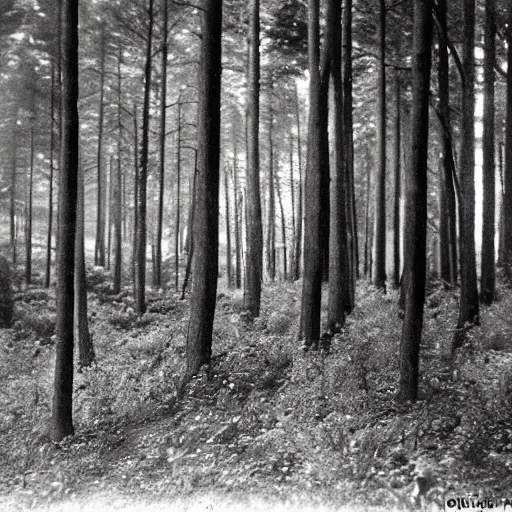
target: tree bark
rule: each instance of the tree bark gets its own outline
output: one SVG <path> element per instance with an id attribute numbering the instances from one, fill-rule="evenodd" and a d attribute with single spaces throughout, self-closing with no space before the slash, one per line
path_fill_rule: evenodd
<path id="1" fill-rule="evenodd" d="M 228 288 L 231 288 L 233 284 L 232 273 L 232 258 L 231 235 L 230 212 L 230 205 L 229 192 L 228 179 L 229 175 L 226 167 L 224 170 L 224 184 L 225 200 L 226 222 L 226 241 L 227 239 L 226 256 L 227 280 Z"/>
<path id="2" fill-rule="evenodd" d="M 102 23 L 100 46 L 100 93 L 99 110 L 98 133 L 97 160 L 97 226 L 96 237 L 95 260 L 95 265 L 105 266 L 105 200 L 103 187 L 105 182 L 103 166 L 103 143 L 104 121 L 104 104 L 105 82 L 106 30 L 105 25 Z"/>
<path id="3" fill-rule="evenodd" d="M 401 157 L 400 153 L 401 145 L 401 118 L 400 114 L 401 102 L 400 78 L 398 69 L 396 70 L 395 83 L 395 103 L 394 136 L 394 201 L 393 224 L 393 254 L 394 258 L 393 275 L 393 286 L 398 289 L 400 285 L 400 210 L 401 188 Z"/>
<path id="4" fill-rule="evenodd" d="M 293 144 L 293 136 L 290 132 L 290 144 L 289 155 L 290 177 L 290 190 L 291 202 L 292 224 L 292 238 L 290 246 L 290 267 L 289 278 L 293 281 L 295 272 L 296 258 L 295 254 L 296 236 L 297 231 L 296 220 L 295 188 L 294 175 Z"/>
<path id="5" fill-rule="evenodd" d="M 79 130 L 78 105 L 78 0 L 63 0 L 63 33 L 62 56 L 63 81 L 62 98 L 62 121 L 61 168 L 59 174 L 59 226 L 56 300 L 57 304 L 56 335 L 57 339 L 52 424 L 52 439 L 58 443 L 65 437 L 74 433 L 72 418 L 73 370 L 73 353 L 74 349 L 73 334 L 74 300 L 74 251 L 75 241 Z"/>
<path id="6" fill-rule="evenodd" d="M 284 209 L 281 189 L 278 172 L 275 175 L 275 186 L 278 198 L 279 206 L 280 210 L 281 224 L 281 233 L 283 249 L 283 280 L 287 280 L 288 273 L 287 258 L 286 230 L 286 221 Z"/>
<path id="7" fill-rule="evenodd" d="M 274 281 L 276 276 L 276 255 L 275 240 L 276 236 L 275 229 L 276 213 L 275 208 L 274 159 L 273 136 L 273 125 L 272 96 L 272 78 L 271 76 L 269 90 L 269 112 L 268 135 L 269 158 L 268 185 L 268 197 L 267 230 L 267 242 L 266 246 L 267 252 L 267 274 L 271 281 Z"/>
<path id="8" fill-rule="evenodd" d="M 74 303 L 74 339 L 78 342 L 79 360 L 79 369 L 90 367 L 95 362 L 95 353 L 89 329 L 87 313 L 87 297 L 84 246 L 84 179 L 83 170 L 79 162 L 77 181 L 76 229 L 75 246 Z"/>
<path id="9" fill-rule="evenodd" d="M 333 105 L 334 133 L 334 165 L 332 170 L 330 235 L 329 288 L 327 330 L 333 333 L 339 333 L 345 322 L 345 312 L 351 310 L 350 284 L 351 274 L 349 248 L 347 237 L 347 203 L 350 193 L 347 189 L 349 181 L 346 172 L 347 168 L 345 164 L 347 146 L 343 145 L 348 140 L 344 137 L 343 114 L 343 85 L 341 73 L 341 1 L 331 0 L 328 5 L 327 16 L 326 44 L 332 44 L 332 56 L 331 77 L 334 94 Z"/>
<path id="10" fill-rule="evenodd" d="M 505 254 L 504 265 L 505 274 L 508 280 L 512 280 L 512 179 L 512 73 L 507 73 L 506 98 L 506 122 L 505 145 L 504 187 L 503 217 L 504 237 L 504 250 Z M 512 6 L 509 5 L 508 18 L 508 29 L 506 33 L 508 45 L 507 56 L 507 68 L 512 70 Z"/>
<path id="11" fill-rule="evenodd" d="M 494 301 L 495 285 L 495 135 L 494 131 L 495 117 L 494 103 L 495 93 L 494 89 L 495 47 L 495 0 L 486 0 L 485 11 L 484 58 L 484 107 L 483 130 L 483 211 L 480 297 L 484 304 L 490 304 Z"/>
<path id="12" fill-rule="evenodd" d="M 55 162 L 54 158 L 55 152 L 55 134 L 54 127 L 55 105 L 55 61 L 52 57 L 51 62 L 51 81 L 50 104 L 50 170 L 49 181 L 48 204 L 48 218 L 47 241 L 46 269 L 45 274 L 45 288 L 49 288 L 51 279 L 52 244 L 53 222 L 53 186 L 55 166 Z"/>
<path id="13" fill-rule="evenodd" d="M 17 125 L 18 109 L 14 107 L 11 150 L 11 175 L 10 198 L 10 237 L 12 261 L 12 267 L 13 275 L 16 275 L 17 257 L 17 220 L 16 203 L 17 181 L 17 154 L 18 150 L 17 131 Z"/>
<path id="14" fill-rule="evenodd" d="M 159 169 L 159 192 L 158 213 L 156 235 L 156 243 L 155 270 L 153 278 L 155 288 L 160 288 L 162 284 L 161 279 L 162 251 L 163 213 L 164 208 L 165 162 L 166 128 L 167 75 L 168 48 L 168 0 L 163 0 L 163 30 L 162 61 L 161 65 L 162 69 L 160 106 L 160 131 L 159 150 L 160 154 Z"/>
<path id="15" fill-rule="evenodd" d="M 385 65 L 386 43 L 386 9 L 385 0 L 379 0 L 380 9 L 379 14 L 379 27 L 378 31 L 379 49 L 377 76 L 377 162 L 375 202 L 375 211 L 374 262 L 373 281 L 376 287 L 385 290 L 386 286 L 386 80 Z"/>
<path id="16" fill-rule="evenodd" d="M 347 213 L 346 218 L 348 234 L 350 266 L 349 277 L 349 285 L 351 305 L 351 310 L 355 303 L 355 280 L 359 278 L 359 252 L 354 175 L 353 122 L 353 89 L 352 66 L 352 51 L 353 47 L 352 38 L 352 0 L 345 0 L 342 23 L 343 47 L 343 131 L 345 151 L 344 160 L 346 184 L 345 188 Z"/>
<path id="17" fill-rule="evenodd" d="M 299 280 L 301 273 L 302 257 L 303 211 L 304 197 L 303 197 L 302 154 L 301 150 L 302 144 L 300 114 L 300 106 L 297 85 L 295 88 L 295 114 L 297 130 L 297 152 L 299 176 L 299 182 L 297 198 L 297 231 L 295 243 L 294 258 L 295 256 L 294 280 Z"/>
<path id="18" fill-rule="evenodd" d="M 322 197 L 321 138 L 322 134 L 321 107 L 321 86 L 319 62 L 320 58 L 319 0 L 310 0 L 308 11 L 308 44 L 310 83 L 309 88 L 309 109 L 308 151 L 304 199 L 305 210 L 304 259 L 300 336 L 304 340 L 306 347 L 317 345 L 320 335 L 320 318 L 322 271 L 322 258 L 321 213 Z"/>
<path id="19" fill-rule="evenodd" d="M 136 256 L 136 270 L 135 274 L 136 288 L 136 294 L 135 301 L 137 314 L 140 316 L 144 314 L 146 310 L 145 291 L 146 275 L 146 252 L 147 240 L 146 242 L 147 188 L 149 145 L 150 101 L 152 66 L 152 46 L 154 17 L 153 8 L 154 0 L 148 0 L 148 27 L 145 70 L 145 81 L 143 107 L 142 137 L 140 165 L 138 176 L 138 202 Z"/>
<path id="20" fill-rule="evenodd" d="M 237 132 L 235 128 L 235 113 L 233 116 L 233 132 L 232 136 L 233 140 L 233 166 L 232 170 L 233 174 L 234 201 L 235 225 L 235 285 L 237 289 L 241 288 L 242 282 L 241 248 L 241 217 L 239 195 L 238 170 L 238 155 Z"/>
<path id="21" fill-rule="evenodd" d="M 33 209 L 33 185 L 34 163 L 34 150 L 35 152 L 34 143 L 35 145 L 34 136 L 35 112 L 35 104 L 34 107 L 31 121 L 30 134 L 30 155 L 28 187 L 28 195 L 26 217 L 26 268 L 25 279 L 27 285 L 31 284 L 32 278 L 32 231 Z"/>
<path id="22" fill-rule="evenodd" d="M 464 79 L 462 95 L 461 145 L 460 152 L 460 191 L 461 195 L 460 214 L 460 252 L 461 286 L 458 323 L 452 346 L 454 350 L 463 342 L 465 330 L 468 325 L 479 325 L 479 308 L 477 284 L 474 230 L 475 204 L 474 169 L 475 165 L 474 150 L 475 137 L 474 124 L 474 114 L 475 98 L 474 87 L 475 65 L 474 49 L 475 27 L 475 0 L 466 0 L 464 7 L 463 69 L 464 73 Z"/>
<path id="23" fill-rule="evenodd" d="M 202 365 L 210 363 L 211 357 L 212 333 L 216 299 L 218 269 L 219 191 L 220 127 L 221 81 L 222 0 L 205 0 L 202 15 L 202 32 L 199 69 L 198 116 L 197 126 L 198 134 L 198 171 L 196 185 L 196 202 L 194 216 L 194 284 L 191 300 L 191 310 L 187 341 L 187 375 L 191 376 L 197 373 Z"/>
<path id="24" fill-rule="evenodd" d="M 455 164 L 453 154 L 453 147 L 450 114 L 449 85 L 449 67 L 447 41 L 448 37 L 447 26 L 447 9 L 446 0 L 439 0 L 438 5 L 438 16 L 441 29 L 438 41 L 439 46 L 438 55 L 439 110 L 440 123 L 441 155 L 440 195 L 441 213 L 439 226 L 440 244 L 440 274 L 442 279 L 449 283 L 456 283 L 458 279 L 457 236 L 457 230 L 456 199 L 454 185 Z"/>
<path id="25" fill-rule="evenodd" d="M 398 397 L 402 401 L 416 401 L 419 375 L 419 354 L 423 320 L 425 289 L 426 261 L 427 209 L 427 170 L 429 115 L 429 93 L 431 64 L 432 18 L 430 2 L 426 0 L 414 0 L 414 11 L 412 79 L 412 97 L 411 136 L 409 171 L 406 177 L 406 205 L 404 243 L 404 271 L 407 275 L 405 294 L 405 313 L 400 350 L 400 373 Z"/>
<path id="26" fill-rule="evenodd" d="M 179 249 L 180 227 L 180 205 L 181 199 L 180 194 L 181 190 L 181 133 L 182 129 L 181 110 L 181 94 L 178 100 L 178 120 L 177 143 L 177 166 L 176 189 L 176 198 L 175 235 L 175 281 L 176 291 L 179 287 Z"/>
<path id="27" fill-rule="evenodd" d="M 258 317 L 260 313 L 263 245 L 262 215 L 261 208 L 260 186 L 259 141 L 260 49 L 260 19 L 259 15 L 260 5 L 260 0 L 251 0 L 250 7 L 249 46 L 248 83 L 247 131 L 246 205 L 247 209 L 246 220 L 246 261 L 244 291 L 244 307 L 252 317 Z"/>

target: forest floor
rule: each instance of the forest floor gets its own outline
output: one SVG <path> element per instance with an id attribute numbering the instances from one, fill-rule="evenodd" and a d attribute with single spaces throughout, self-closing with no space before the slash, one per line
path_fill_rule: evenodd
<path id="1" fill-rule="evenodd" d="M 75 435 L 56 445 L 48 436 L 54 365 L 53 326 L 55 318 L 54 292 L 35 287 L 17 293 L 15 326 L 0 333 L 0 510 L 102 511 L 107 510 L 285 510 L 442 510 L 446 497 L 477 493 L 504 498 L 512 488 L 512 292 L 501 286 L 497 303 L 481 309 L 482 326 L 468 331 L 468 343 L 452 361 L 449 349 L 457 314 L 457 291 L 434 286 L 428 292 L 421 357 L 420 401 L 410 406 L 395 403 L 401 323 L 395 290 L 384 296 L 364 282 L 359 283 L 356 309 L 348 318 L 345 331 L 333 339 L 330 352 L 305 352 L 297 338 L 301 284 L 283 283 L 265 286 L 261 319 L 249 323 L 243 313 L 241 291 L 219 290 L 211 368 L 182 388 L 189 304 L 170 291 L 148 293 L 148 313 L 140 320 L 134 315 L 130 295 L 110 296 L 101 273 L 90 272 L 89 312 L 98 365 L 75 376 Z"/>

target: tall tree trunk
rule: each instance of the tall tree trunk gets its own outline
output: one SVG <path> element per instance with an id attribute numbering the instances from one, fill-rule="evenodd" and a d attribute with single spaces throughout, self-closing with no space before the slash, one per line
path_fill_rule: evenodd
<path id="1" fill-rule="evenodd" d="M 57 304 L 56 335 L 57 339 L 52 424 L 52 439 L 58 443 L 65 437 L 74 433 L 72 417 L 73 369 L 73 354 L 74 350 L 73 331 L 74 303 L 74 257 L 77 191 L 78 153 L 79 123 L 77 106 L 78 102 L 78 0 L 63 0 L 63 33 L 62 56 L 63 79 L 62 100 L 62 121 L 61 168 L 59 174 L 59 226 L 56 300 Z"/>
<path id="2" fill-rule="evenodd" d="M 447 7 L 446 0 L 439 0 L 438 5 L 438 16 L 440 26 L 438 60 L 439 106 L 442 172 L 440 176 L 440 191 L 441 213 L 439 226 L 440 242 L 440 274 L 442 279 L 449 283 L 456 283 L 458 278 L 456 195 L 455 197 L 454 180 L 455 166 L 453 154 L 453 146 L 451 129 L 449 91 L 449 67 L 447 41 L 448 37 L 447 28 Z"/>
<path id="3" fill-rule="evenodd" d="M 269 107 L 268 142 L 269 154 L 268 194 L 269 194 L 268 204 L 267 227 L 267 242 L 266 246 L 267 252 L 267 273 L 270 280 L 274 281 L 276 276 L 276 264 L 275 229 L 276 213 L 275 209 L 274 160 L 273 135 L 273 114 L 271 102 L 272 90 L 272 78 L 270 78 Z"/>
<path id="4" fill-rule="evenodd" d="M 393 224 L 393 254 L 394 258 L 393 279 L 393 284 L 395 288 L 399 288 L 400 284 L 400 211 L 401 185 L 401 157 L 400 153 L 401 145 L 401 126 L 400 105 L 401 101 L 400 80 L 399 71 L 396 69 L 395 86 L 395 122 L 394 129 L 395 134 L 394 141 L 394 201 Z"/>
<path id="5" fill-rule="evenodd" d="M 365 276 L 371 278 L 371 240 L 370 242 L 371 230 L 370 224 L 371 218 L 370 214 L 371 192 L 371 168 L 367 159 L 366 161 L 366 194 L 365 217 L 365 231 L 364 254 L 364 267 L 363 271 Z"/>
<path id="6" fill-rule="evenodd" d="M 304 199 L 303 195 L 302 158 L 302 151 L 301 153 L 302 144 L 300 114 L 300 106 L 298 92 L 298 88 L 296 85 L 295 90 L 295 114 L 297 129 L 297 155 L 298 159 L 299 181 L 297 204 L 297 231 L 294 254 L 295 259 L 294 280 L 298 280 L 300 278 L 301 270 L 302 250 L 303 216 L 303 209 Z"/>
<path id="7" fill-rule="evenodd" d="M 505 188 L 503 208 L 504 246 L 505 257 L 504 262 L 504 266 L 505 274 L 508 280 L 512 280 L 512 73 L 507 73 L 506 125 L 505 142 L 504 190 Z M 509 4 L 507 33 L 506 31 L 508 45 L 507 54 L 507 68 L 512 70 L 512 6 Z"/>
<path id="8" fill-rule="evenodd" d="M 133 233 L 132 256 L 132 269 L 134 293 L 134 297 L 138 296 L 137 287 L 138 285 L 136 277 L 137 269 L 137 250 L 138 244 L 137 240 L 138 218 L 138 204 L 139 164 L 138 160 L 139 156 L 138 131 L 137 110 L 136 103 L 134 104 L 133 109 L 134 139 L 133 155 L 134 159 L 134 190 L 133 213 L 134 220 L 133 221 Z"/>
<path id="9" fill-rule="evenodd" d="M 494 301 L 495 285 L 495 155 L 495 137 L 494 131 L 495 117 L 494 100 L 495 94 L 494 90 L 495 44 L 495 0 L 486 0 L 485 13 L 484 70 L 484 106 L 483 129 L 483 217 L 482 236 L 481 279 L 480 297 L 483 303 L 490 304 Z"/>
<path id="10" fill-rule="evenodd" d="M 408 274 L 405 292 L 405 313 L 400 350 L 400 360 L 399 399 L 403 401 L 409 400 L 416 401 L 419 375 L 419 354 L 423 320 L 425 289 L 426 261 L 427 209 L 427 170 L 429 115 L 429 94 L 431 65 L 432 19 L 430 2 L 426 0 L 414 0 L 413 57 L 412 67 L 413 71 L 412 96 L 411 136 L 409 171 L 406 177 L 406 205 L 404 243 L 404 273 Z"/>
<path id="11" fill-rule="evenodd" d="M 153 8 L 154 0 L 148 0 L 148 27 L 145 70 L 145 82 L 143 106 L 142 141 L 140 164 L 138 179 L 138 197 L 137 205 L 138 209 L 137 222 L 136 265 L 135 279 L 136 283 L 136 298 L 135 296 L 136 310 L 138 315 L 143 315 L 146 310 L 145 292 L 146 274 L 146 249 L 147 243 L 146 239 L 147 191 L 148 164 L 149 152 L 149 136 L 151 77 L 152 67 L 152 46 L 154 17 Z"/>
<path id="12" fill-rule="evenodd" d="M 162 244 L 163 218 L 164 203 L 165 165 L 166 124 L 167 79 L 168 43 L 168 0 L 163 0 L 163 32 L 162 61 L 161 65 L 162 69 L 160 106 L 160 132 L 159 149 L 160 153 L 159 170 L 159 192 L 158 213 L 156 235 L 156 244 L 155 271 L 153 277 L 154 285 L 157 289 L 161 287 Z"/>
<path id="13" fill-rule="evenodd" d="M 179 246 L 180 224 L 180 204 L 181 200 L 180 196 L 181 182 L 181 132 L 182 128 L 181 113 L 181 94 L 178 100 L 178 120 L 177 143 L 177 169 L 176 192 L 175 241 L 175 281 L 176 291 L 179 287 Z"/>
<path id="14" fill-rule="evenodd" d="M 343 44 L 343 131 L 345 152 L 344 153 L 344 171 L 346 183 L 345 189 L 346 201 L 346 218 L 348 233 L 350 269 L 348 274 L 351 305 L 351 310 L 355 303 L 355 280 L 359 278 L 359 254 L 354 175 L 353 124 L 353 89 L 352 66 L 352 0 L 345 0 L 345 6 L 343 12 L 342 28 Z"/>
<path id="15" fill-rule="evenodd" d="M 77 181 L 76 229 L 75 246 L 74 303 L 74 338 L 78 344 L 79 358 L 79 369 L 90 367 L 95 362 L 95 353 L 89 329 L 87 313 L 87 297 L 84 246 L 84 180 L 83 169 L 79 162 Z"/>
<path id="16" fill-rule="evenodd" d="M 15 276 L 17 263 L 17 222 L 16 203 L 17 181 L 17 151 L 18 147 L 17 134 L 17 125 L 18 109 L 14 107 L 13 119 L 11 151 L 11 175 L 10 198 L 10 237 L 12 260 L 13 272 Z"/>
<path id="17" fill-rule="evenodd" d="M 235 225 L 235 285 L 237 289 L 241 288 L 242 282 L 241 250 L 241 217 L 239 195 L 238 170 L 238 155 L 237 132 L 235 128 L 235 119 L 233 115 L 233 132 L 232 136 L 233 140 L 233 166 L 232 170 L 233 174 L 234 201 Z"/>
<path id="18" fill-rule="evenodd" d="M 105 266 L 105 199 L 103 187 L 105 180 L 103 166 L 103 143 L 104 121 L 104 104 L 105 82 L 106 32 L 104 23 L 101 29 L 100 54 L 100 93 L 99 110 L 98 133 L 97 160 L 97 225 L 95 255 L 95 265 Z"/>
<path id="19" fill-rule="evenodd" d="M 195 278 L 191 302 L 191 309 L 187 342 L 187 375 L 191 376 L 197 373 L 202 365 L 210 363 L 211 357 L 212 333 L 216 299 L 218 267 L 219 195 L 220 123 L 221 89 L 221 45 L 222 23 L 222 0 L 205 0 L 202 16 L 202 33 L 199 70 L 198 117 L 198 172 L 196 184 L 196 201 L 194 217 L 194 274 Z"/>
<path id="20" fill-rule="evenodd" d="M 474 87 L 475 65 L 474 49 L 475 27 L 475 0 L 466 0 L 464 7 L 463 69 L 464 73 L 464 79 L 462 95 L 461 145 L 460 152 L 460 190 L 461 194 L 460 215 L 460 252 L 461 284 L 459 314 L 457 329 L 453 342 L 453 349 L 457 348 L 463 341 L 466 325 L 479 325 L 479 308 L 477 284 L 474 230 L 475 208 L 474 168 L 475 164 L 474 150 L 475 144 L 474 114 L 475 98 Z"/>
<path id="21" fill-rule="evenodd" d="M 341 121 L 343 117 L 343 85 L 341 73 L 341 1 L 331 0 L 328 6 L 327 16 L 326 44 L 333 45 L 331 76 L 334 93 L 333 109 L 334 129 L 334 167 L 332 173 L 330 235 L 329 299 L 327 328 L 329 332 L 339 333 L 345 322 L 345 312 L 351 310 L 350 282 L 351 276 L 349 249 L 347 237 L 347 200 L 350 194 L 347 190 L 348 182 L 344 161 L 347 159 L 343 125 Z"/>
<path id="22" fill-rule="evenodd" d="M 122 225 L 125 225 L 125 215 L 122 214 L 125 209 L 124 184 L 122 166 L 122 131 L 121 112 L 122 108 L 121 93 L 122 88 L 121 71 L 122 53 L 119 49 L 118 60 L 118 70 L 117 111 L 117 127 L 118 131 L 117 150 L 117 170 L 115 178 L 114 211 L 114 255 L 113 292 L 116 294 L 121 291 L 122 277 L 122 243 L 124 230 Z"/>
<path id="23" fill-rule="evenodd" d="M 231 288 L 233 284 L 232 273 L 232 258 L 231 237 L 230 214 L 230 205 L 229 194 L 228 179 L 229 175 L 226 167 L 224 170 L 224 185 L 225 199 L 226 221 L 226 238 L 227 242 L 226 255 L 227 281 L 228 288 Z"/>
<path id="24" fill-rule="evenodd" d="M 260 83 L 260 0 L 251 0 L 250 7 L 249 48 L 248 74 L 247 137 L 246 208 L 247 206 L 246 223 L 246 263 L 244 289 L 244 307 L 252 317 L 258 317 L 260 312 L 263 248 L 263 239 L 260 185 L 259 139 Z"/>
<path id="25" fill-rule="evenodd" d="M 190 278 L 193 260 L 194 250 L 194 238 L 193 234 L 194 218 L 195 204 L 197 171 L 198 173 L 197 164 L 198 151 L 195 151 L 195 161 L 193 178 L 192 182 L 191 199 L 189 213 L 188 225 L 187 230 L 191 233 L 188 237 L 188 250 L 186 267 L 180 300 L 184 300 L 186 291 Z"/>
<path id="26" fill-rule="evenodd" d="M 47 241 L 46 267 L 45 276 L 45 288 L 49 288 L 51 279 L 52 243 L 53 221 L 53 186 L 55 166 L 55 132 L 54 128 L 55 106 L 55 59 L 51 58 L 51 81 L 50 104 L 50 170 L 49 181 L 48 204 L 48 218 Z"/>
<path id="27" fill-rule="evenodd" d="M 500 206 L 499 233 L 498 256 L 498 260 L 495 266 L 502 267 L 506 259 L 505 242 L 505 237 L 504 220 L 505 216 L 504 209 L 505 205 L 504 190 L 504 143 L 500 142 L 498 146 L 499 169 L 500 179 L 500 199 L 501 197 Z"/>
<path id="28" fill-rule="evenodd" d="M 319 0 L 310 0 L 308 11 L 308 44 L 310 81 L 309 90 L 309 109 L 308 151 L 304 198 L 305 212 L 304 253 L 304 264 L 300 332 L 300 336 L 305 342 L 306 347 L 317 344 L 320 336 L 321 285 L 322 281 L 322 250 L 321 214 L 322 196 L 321 140 L 322 135 L 321 106 L 321 84 L 319 63 L 320 59 Z"/>
<path id="29" fill-rule="evenodd" d="M 32 213 L 33 209 L 33 184 L 34 162 L 34 134 L 35 112 L 33 111 L 30 130 L 30 155 L 28 189 L 28 195 L 26 217 L 26 241 L 25 239 L 26 247 L 26 271 L 25 276 L 27 285 L 31 284 L 32 278 L 32 223 L 33 217 Z"/>
<path id="30" fill-rule="evenodd" d="M 287 257 L 286 230 L 286 221 L 284 209 L 281 189 L 278 172 L 275 175 L 275 181 L 276 189 L 278 197 L 280 211 L 281 223 L 281 233 L 283 248 L 283 278 L 286 282 L 288 276 Z"/>
<path id="31" fill-rule="evenodd" d="M 111 269 L 112 235 L 112 231 L 113 219 L 112 215 L 113 199 L 113 186 L 114 164 L 114 154 L 110 155 L 108 170 L 108 176 L 106 182 L 106 195 L 107 201 L 105 211 L 107 234 L 106 268 L 109 270 Z"/>
<path id="32" fill-rule="evenodd" d="M 293 136 L 290 132 L 289 166 L 290 164 L 290 192 L 291 198 L 292 230 L 292 238 L 290 246 L 290 271 L 288 275 L 291 280 L 295 279 L 294 278 L 296 261 L 295 256 L 296 232 L 297 232 L 296 221 L 295 187 L 294 176 L 293 143 Z"/>
<path id="33" fill-rule="evenodd" d="M 385 42 L 386 36 L 386 9 L 385 0 L 379 0 L 380 7 L 378 36 L 379 42 L 379 55 L 377 68 L 377 164 L 375 202 L 375 209 L 374 262 L 373 281 L 376 287 L 386 289 L 386 84 L 385 61 L 386 46 Z"/>

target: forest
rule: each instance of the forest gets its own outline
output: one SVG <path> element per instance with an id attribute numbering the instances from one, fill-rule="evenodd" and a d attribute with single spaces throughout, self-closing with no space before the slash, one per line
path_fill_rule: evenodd
<path id="1" fill-rule="evenodd" d="M 499 0 L 0 0 L 0 219 L 0 511 L 314 510 L 318 511 L 505 510 L 512 505 L 512 72 L 512 3 Z"/>

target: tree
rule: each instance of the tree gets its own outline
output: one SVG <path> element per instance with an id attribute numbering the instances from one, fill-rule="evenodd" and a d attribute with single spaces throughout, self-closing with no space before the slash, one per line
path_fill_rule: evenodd
<path id="1" fill-rule="evenodd" d="M 309 89 L 309 110 L 308 151 L 305 181 L 304 203 L 305 209 L 304 236 L 304 262 L 301 313 L 300 337 L 304 340 L 306 347 L 317 344 L 320 336 L 320 314 L 321 298 L 322 264 L 321 210 L 322 196 L 321 140 L 322 135 L 321 106 L 321 86 L 320 67 L 319 0 L 310 0 L 308 10 L 308 44 L 310 80 Z"/>
<path id="2" fill-rule="evenodd" d="M 193 376 L 203 364 L 209 364 L 211 356 L 212 332 L 216 301 L 218 262 L 219 198 L 220 123 L 221 71 L 222 0 L 205 0 L 203 5 L 201 46 L 198 74 L 198 116 L 197 120 L 198 152 L 194 218 L 194 285 L 191 300 L 191 309 L 187 342 L 187 376 Z"/>
<path id="3" fill-rule="evenodd" d="M 386 43 L 386 9 L 385 0 L 379 0 L 379 28 L 378 32 L 379 44 L 377 83 L 377 164 L 375 202 L 375 211 L 374 262 L 373 281 L 376 287 L 381 288 L 385 290 L 386 278 L 386 160 L 386 78 L 385 65 Z"/>
<path id="4" fill-rule="evenodd" d="M 63 0 L 62 15 L 63 30 L 62 53 L 62 122 L 61 167 L 59 174 L 59 232 L 57 252 L 57 267 L 56 271 L 57 283 L 56 300 L 57 304 L 56 335 L 57 339 L 52 424 L 52 439 L 57 442 L 74 433 L 72 416 L 73 372 L 73 362 L 74 340 L 73 336 L 74 298 L 74 255 L 76 216 L 79 130 L 78 101 L 78 0 Z"/>
<path id="5" fill-rule="evenodd" d="M 482 239 L 481 284 L 480 296 L 483 303 L 490 304 L 494 301 L 495 283 L 495 156 L 495 141 L 494 132 L 495 114 L 494 105 L 495 32 L 495 0 L 486 0 L 485 9 L 484 72 L 484 102 L 483 135 L 483 212 Z"/>
<path id="6" fill-rule="evenodd" d="M 156 256 L 155 273 L 153 277 L 155 287 L 161 288 L 162 244 L 163 216 L 164 205 L 165 163 L 166 129 L 167 73 L 168 49 L 169 51 L 168 39 L 168 0 L 163 0 L 163 32 L 162 55 L 162 61 L 161 65 L 162 69 L 160 108 L 160 132 L 159 149 L 160 153 L 159 172 L 159 195 L 157 225 L 156 242 Z"/>
<path id="7" fill-rule="evenodd" d="M 508 280 L 512 279 L 512 193 L 509 192 L 512 190 L 512 73 L 507 73 L 506 90 L 506 115 L 505 148 L 504 182 L 503 209 L 503 221 L 504 241 L 503 239 L 505 257 L 504 258 L 504 269 Z M 506 32 L 508 46 L 507 51 L 507 68 L 512 70 L 512 6 L 509 5 L 508 14 L 508 24 Z"/>
<path id="8" fill-rule="evenodd" d="M 90 367 L 94 363 L 95 359 L 94 347 L 88 325 L 87 308 L 87 297 L 84 246 L 84 182 L 83 169 L 81 163 L 79 163 L 77 181 L 77 203 L 75 249 L 74 290 L 75 294 L 74 301 L 74 339 L 78 342 L 79 358 L 79 369 Z"/>
<path id="9" fill-rule="evenodd" d="M 246 183 L 246 238 L 246 262 L 244 292 L 244 307 L 252 317 L 258 317 L 260 312 L 263 246 L 263 237 L 260 190 L 259 139 L 259 107 L 260 77 L 260 4 L 259 0 L 251 0 L 250 7 L 249 48 L 247 107 L 247 160 Z"/>
<path id="10" fill-rule="evenodd" d="M 404 272 L 407 276 L 405 280 L 405 314 L 400 349 L 400 367 L 399 398 L 404 401 L 409 400 L 415 401 L 417 397 L 419 371 L 419 353 L 422 328 L 425 291 L 426 259 L 427 203 L 427 168 L 429 117 L 429 96 L 431 61 L 432 18 L 430 2 L 426 0 L 414 0 L 413 50 L 412 73 L 413 73 L 412 96 L 411 135 L 409 168 L 406 177 L 406 199 L 404 245 Z"/>
<path id="11" fill-rule="evenodd" d="M 154 17 L 153 6 L 154 0 L 148 0 L 148 15 L 147 38 L 146 56 L 144 76 L 144 93 L 143 110 L 142 137 L 140 161 L 140 165 L 138 169 L 137 210 L 137 219 L 136 254 L 135 263 L 136 267 L 135 276 L 135 288 L 136 292 L 135 296 L 136 310 L 138 315 L 143 315 L 146 310 L 145 292 L 146 274 L 146 244 L 147 187 L 149 148 L 150 97 L 151 87 L 152 65 L 152 46 Z"/>
<path id="12" fill-rule="evenodd" d="M 327 329 L 333 333 L 339 332 L 345 321 L 345 311 L 350 310 L 351 299 L 349 291 L 349 281 L 351 277 L 351 270 L 349 264 L 349 250 L 347 242 L 347 200 L 350 193 L 346 190 L 349 182 L 346 178 L 344 163 L 346 156 L 343 151 L 348 149 L 344 142 L 344 136 L 342 119 L 343 113 L 343 86 L 341 74 L 341 3 L 335 0 L 331 0 L 328 13 L 328 21 L 329 25 L 327 32 L 332 38 L 325 43 L 332 45 L 332 57 L 331 78 L 333 87 L 334 153 L 334 163 L 332 171 L 331 200 L 329 276 L 329 303 Z"/>
<path id="13" fill-rule="evenodd" d="M 394 131 L 394 153 L 393 157 L 394 163 L 394 190 L 393 199 L 394 201 L 393 208 L 393 286 L 398 289 L 400 285 L 400 209 L 401 187 L 401 111 L 401 95 L 399 71 L 395 69 L 395 108 Z"/>
<path id="14" fill-rule="evenodd" d="M 449 82 L 448 40 L 447 17 L 447 7 L 446 0 L 440 0 L 437 5 L 438 33 L 439 48 L 438 53 L 438 65 L 437 72 L 438 76 L 439 100 L 438 113 L 441 148 L 440 202 L 439 235 L 440 255 L 440 277 L 448 283 L 456 283 L 458 279 L 456 196 L 454 187 L 455 167 L 450 113 Z"/>
<path id="15" fill-rule="evenodd" d="M 475 205 L 474 172 L 475 163 L 474 150 L 475 133 L 474 118 L 475 95 L 474 90 L 475 63 L 474 50 L 475 24 L 475 0 L 466 0 L 464 7 L 463 69 L 462 104 L 460 164 L 460 219 L 459 223 L 460 241 L 460 255 L 461 285 L 459 311 L 459 315 L 456 334 L 453 341 L 454 349 L 462 343 L 465 330 L 468 325 L 475 325 L 479 323 L 479 308 L 477 284 L 474 231 Z"/>

